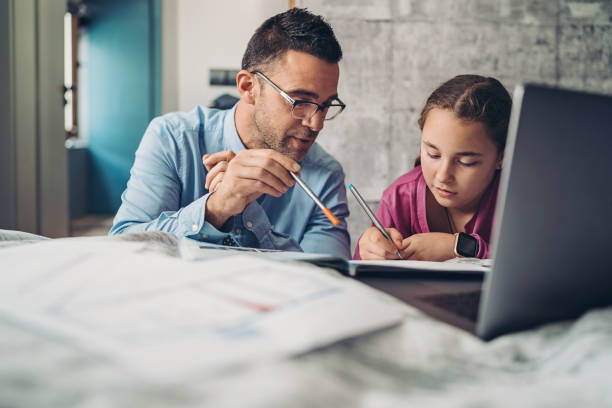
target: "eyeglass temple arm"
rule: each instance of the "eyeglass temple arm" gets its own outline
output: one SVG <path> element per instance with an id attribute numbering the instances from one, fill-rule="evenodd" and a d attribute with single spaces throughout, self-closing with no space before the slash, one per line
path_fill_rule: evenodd
<path id="1" fill-rule="evenodd" d="M 278 92 L 289 102 L 293 105 L 297 102 L 292 98 L 275 84 L 259 71 L 253 71 L 253 73 L 263 79 L 269 84 Z M 335 105 L 329 104 L 325 105 L 321 105 L 314 103 L 317 105 L 317 109 L 315 110 L 314 114 L 319 111 L 321 111 L 331 106 L 341 106 L 343 110 L 347 106 L 338 98 L 336 98 L 340 105 Z M 308 102 L 311 103 L 313 102 Z"/>
<path id="2" fill-rule="evenodd" d="M 292 104 L 296 101 L 292 98 L 275 84 L 266 77 L 261 73 L 258 71 L 253 71 L 254 75 L 255 74 L 264 80 L 269 84 L 278 92 L 288 101 Z"/>

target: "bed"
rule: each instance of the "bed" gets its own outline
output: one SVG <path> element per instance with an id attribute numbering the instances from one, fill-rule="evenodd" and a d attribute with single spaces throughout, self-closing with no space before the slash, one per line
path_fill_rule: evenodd
<path id="1" fill-rule="evenodd" d="M 37 407 L 175 406 L 179 407 L 202 406 L 296 407 L 317 406 L 388 407 L 406 406 L 451 407 L 504 407 L 527 406 L 550 407 L 612 407 L 612 307 L 592 310 L 575 320 L 548 324 L 532 330 L 503 336 L 490 342 L 484 342 L 467 333 L 434 320 L 404 304 L 405 312 L 399 324 L 364 335 L 349 338 L 302 353 L 281 358 L 264 359 L 237 369 L 222 370 L 211 375 L 178 377 L 166 382 L 154 382 L 125 370 L 114 362 L 37 331 L 0 317 L 0 407 Z M 109 242 L 140 242 L 146 251 L 171 258 L 178 257 L 177 241 L 172 235 L 151 232 L 115 237 L 101 237 L 92 242 L 91 249 Z M 27 248 L 34 262 L 45 262 L 38 252 L 42 237 L 16 232 L 2 231 L 0 243 L 0 274 L 19 274 L 20 266 L 3 261 L 2 251 L 17 247 Z"/>

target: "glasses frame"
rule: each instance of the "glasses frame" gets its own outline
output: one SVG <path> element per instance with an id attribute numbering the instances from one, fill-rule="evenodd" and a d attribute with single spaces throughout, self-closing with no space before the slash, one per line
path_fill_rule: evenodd
<path id="1" fill-rule="evenodd" d="M 337 106 L 341 108 L 337 113 L 330 117 L 325 116 L 324 120 L 326 121 L 331 120 L 337 117 L 346 107 L 346 106 L 339 98 L 335 98 L 338 103 L 328 103 L 321 105 L 315 102 L 303 100 L 294 99 L 263 74 L 259 71 L 256 70 L 251 72 L 251 74 L 257 75 L 265 81 L 271 86 L 286 100 L 291 104 L 291 114 L 294 118 L 299 120 L 308 119 L 308 120 L 315 116 L 317 112 L 325 110 L 332 106 Z M 317 107 L 309 117 L 299 118 L 294 115 L 294 110 L 296 106 L 301 104 L 307 104 L 314 105 Z"/>

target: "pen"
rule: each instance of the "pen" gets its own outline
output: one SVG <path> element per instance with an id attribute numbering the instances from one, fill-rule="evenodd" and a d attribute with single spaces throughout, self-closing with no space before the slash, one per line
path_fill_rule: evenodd
<path id="1" fill-rule="evenodd" d="M 312 199 L 321 209 L 326 216 L 334 226 L 339 226 L 340 222 L 331 211 L 332 210 L 328 209 L 304 182 L 304 181 L 293 172 L 289 172 L 291 175 L 302 188 Z"/>
<path id="2" fill-rule="evenodd" d="M 372 222 L 385 238 L 395 246 L 394 242 L 382 226 L 378 220 L 375 215 L 368 206 L 354 185 L 350 184 L 349 189 L 353 194 L 357 200 L 359 204 L 363 209 L 371 220 Z M 401 258 L 399 259 L 404 259 L 398 249 L 396 249 L 396 254 Z"/>

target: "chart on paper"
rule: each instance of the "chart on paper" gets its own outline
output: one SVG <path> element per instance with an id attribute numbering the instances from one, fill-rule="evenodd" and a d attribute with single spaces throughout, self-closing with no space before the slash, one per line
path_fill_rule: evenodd
<path id="1" fill-rule="evenodd" d="M 103 355 L 141 373 L 154 377 L 185 375 L 191 372 L 210 373 L 262 359 L 300 353 L 343 339 L 387 327 L 401 321 L 406 307 L 359 283 L 326 270 L 302 263 L 272 261 L 246 255 L 233 256 L 199 262 L 192 262 L 142 251 L 139 245 L 94 245 L 89 241 L 59 240 L 46 244 L 3 250 L 3 261 L 15 266 L 12 273 L 0 275 L 0 317 L 17 325 L 75 345 L 80 349 Z M 44 256 L 44 264 L 35 260 Z"/>
<path id="2" fill-rule="evenodd" d="M 222 275 L 172 286 L 159 290 L 134 293 L 128 298 L 118 299 L 106 297 L 97 301 L 90 301 L 77 305 L 73 305 L 62 313 L 64 318 L 68 318 L 83 327 L 96 326 L 116 335 L 118 340 L 132 345 L 173 341 L 186 333 L 214 336 L 228 340 L 247 335 L 263 335 L 257 329 L 259 321 L 275 313 L 289 313 L 292 309 L 297 309 L 316 299 L 320 299 L 342 290 L 338 285 L 334 285 L 316 275 L 304 275 L 282 265 L 266 264 L 264 270 L 250 261 L 234 263 L 233 270 Z M 227 262 L 221 262 L 225 266 L 227 269 Z"/>

